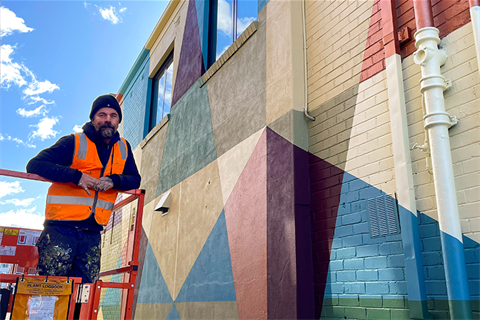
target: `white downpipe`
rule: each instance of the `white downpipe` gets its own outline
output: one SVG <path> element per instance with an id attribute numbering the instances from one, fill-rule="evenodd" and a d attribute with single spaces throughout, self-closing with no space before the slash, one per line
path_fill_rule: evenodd
<path id="1" fill-rule="evenodd" d="M 445 63 L 447 56 L 446 51 L 438 49 L 438 45 L 440 41 L 438 29 L 431 27 L 425 27 L 415 33 L 417 51 L 414 54 L 414 61 L 421 66 L 422 73 L 421 86 L 421 91 L 425 98 L 425 105 L 426 113 L 424 117 L 425 127 L 429 135 L 432 161 L 439 218 L 440 229 L 450 235 L 462 241 L 462 237 L 460 225 L 453 170 L 448 129 L 457 121 L 447 113 L 446 114 L 443 92 L 452 85 L 441 75 L 440 67 Z"/>
<path id="2" fill-rule="evenodd" d="M 478 6 L 474 6 L 470 8 L 470 12 L 472 24 L 476 50 L 477 56 L 477 60 L 480 71 L 480 7 Z"/>
<path id="3" fill-rule="evenodd" d="M 422 76 L 421 81 L 421 91 L 425 99 L 425 108 L 424 125 L 429 135 L 433 174 L 442 249 L 444 261 L 447 290 L 450 314 L 451 319 L 472 319 L 472 314 L 465 261 L 462 235 L 457 201 L 449 134 L 448 129 L 457 123 L 457 119 L 446 112 L 443 92 L 450 87 L 451 83 L 442 76 L 440 68 L 445 62 L 447 58 L 446 52 L 437 48 L 440 42 L 439 30 L 433 27 L 425 27 L 415 33 L 417 51 L 413 54 L 415 63 L 421 66 Z"/>
<path id="4" fill-rule="evenodd" d="M 304 76 L 305 98 L 305 102 L 304 113 L 306 118 L 312 121 L 315 121 L 315 117 L 313 117 L 309 114 L 308 103 L 308 85 L 307 64 L 307 58 L 306 29 L 306 22 L 305 1 L 307 0 L 302 0 L 303 21 L 304 53 Z"/>

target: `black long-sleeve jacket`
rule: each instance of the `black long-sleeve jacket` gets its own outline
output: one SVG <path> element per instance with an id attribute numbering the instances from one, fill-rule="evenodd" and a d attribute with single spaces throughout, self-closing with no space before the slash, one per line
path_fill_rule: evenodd
<path id="1" fill-rule="evenodd" d="M 75 149 L 75 136 L 72 134 L 61 138 L 52 146 L 43 150 L 36 156 L 29 161 L 26 168 L 28 173 L 33 173 L 55 182 L 72 183 L 78 185 L 82 175 L 81 171 L 71 168 Z M 123 172 L 122 174 L 116 174 L 108 175 L 112 180 L 114 185 L 113 189 L 122 190 L 129 190 L 139 188 L 141 179 L 133 155 L 130 144 L 127 141 L 128 151 L 128 155 Z M 101 137 L 97 136 L 94 126 L 91 122 L 87 122 L 83 127 L 84 132 L 91 141 L 95 143 L 99 157 L 104 167 L 107 163 L 113 146 L 120 138 L 118 131 L 107 145 Z M 62 225 L 88 229 L 101 230 L 101 226 L 97 224 L 92 214 L 88 219 L 81 221 L 46 221 L 45 225 Z"/>

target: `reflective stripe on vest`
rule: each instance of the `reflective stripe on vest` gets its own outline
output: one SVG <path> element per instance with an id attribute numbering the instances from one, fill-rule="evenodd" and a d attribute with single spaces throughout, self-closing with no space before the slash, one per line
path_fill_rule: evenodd
<path id="1" fill-rule="evenodd" d="M 78 159 L 86 159 L 87 153 L 87 138 L 85 134 L 83 133 L 78 133 L 79 141 Z"/>
<path id="2" fill-rule="evenodd" d="M 86 159 L 87 153 L 87 148 L 88 148 L 86 135 L 83 133 L 78 133 L 79 139 L 79 143 L 78 158 L 81 159 Z M 118 142 L 119 149 L 120 149 L 121 157 L 122 161 L 127 159 L 127 147 L 123 139 L 120 139 Z"/>
<path id="3" fill-rule="evenodd" d="M 122 139 L 121 138 L 118 142 L 119 150 L 120 148 L 121 158 L 122 160 L 126 160 L 127 158 L 127 147 L 124 140 Z"/>
<path id="4" fill-rule="evenodd" d="M 79 197 L 71 196 L 56 196 L 48 195 L 45 203 L 51 204 L 55 204 L 76 205 L 80 205 L 93 206 L 94 198 Z M 97 198 L 96 208 L 106 209 L 112 211 L 114 207 L 114 203 L 98 199 Z"/>

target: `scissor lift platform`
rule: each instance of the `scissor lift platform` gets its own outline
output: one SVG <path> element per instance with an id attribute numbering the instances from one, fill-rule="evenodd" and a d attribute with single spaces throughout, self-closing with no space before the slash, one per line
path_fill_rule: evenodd
<path id="1" fill-rule="evenodd" d="M 122 291 L 120 319 L 132 319 L 132 308 L 134 300 L 134 294 L 136 279 L 138 272 L 138 262 L 142 223 L 145 191 L 140 189 L 119 192 L 129 195 L 124 199 L 114 205 L 113 212 L 138 199 L 138 201 L 133 230 L 127 234 L 134 239 L 126 240 L 133 243 L 130 257 L 127 266 L 106 271 L 100 273 L 100 278 L 112 275 L 122 274 L 122 282 L 110 282 L 99 280 L 94 283 L 81 283 L 81 278 L 73 277 L 48 277 L 35 275 L 17 274 L 0 274 L 0 283 L 18 284 L 19 282 L 29 280 L 33 283 L 48 282 L 68 283 L 70 292 L 68 303 L 68 312 L 58 320 L 70 320 L 77 319 L 86 320 L 97 319 L 99 313 L 101 292 L 105 288 L 118 289 Z M 38 262 L 38 252 L 35 244 L 42 230 L 22 228 L 6 227 L 0 226 L 0 263 L 16 264 L 24 269 L 35 268 Z M 0 176 L 50 182 L 52 182 L 37 175 L 8 170 L 0 169 Z M 7 310 L 10 314 L 18 308 L 15 304 L 15 293 L 10 295 Z M 31 291 L 35 293 L 41 295 L 42 291 Z M 30 319 L 28 314 L 22 319 Z M 36 318 L 32 314 L 31 318 Z"/>

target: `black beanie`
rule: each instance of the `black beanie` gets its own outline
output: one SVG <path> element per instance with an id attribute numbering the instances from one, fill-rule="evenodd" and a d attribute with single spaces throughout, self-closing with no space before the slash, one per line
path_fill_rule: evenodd
<path id="1" fill-rule="evenodd" d="M 107 107 L 116 110 L 119 116 L 119 124 L 122 120 L 122 112 L 119 104 L 116 98 L 111 94 L 105 94 L 107 95 L 102 95 L 96 98 L 93 103 L 92 106 L 90 114 L 90 120 L 93 120 L 93 118 L 96 113 L 99 109 Z"/>

